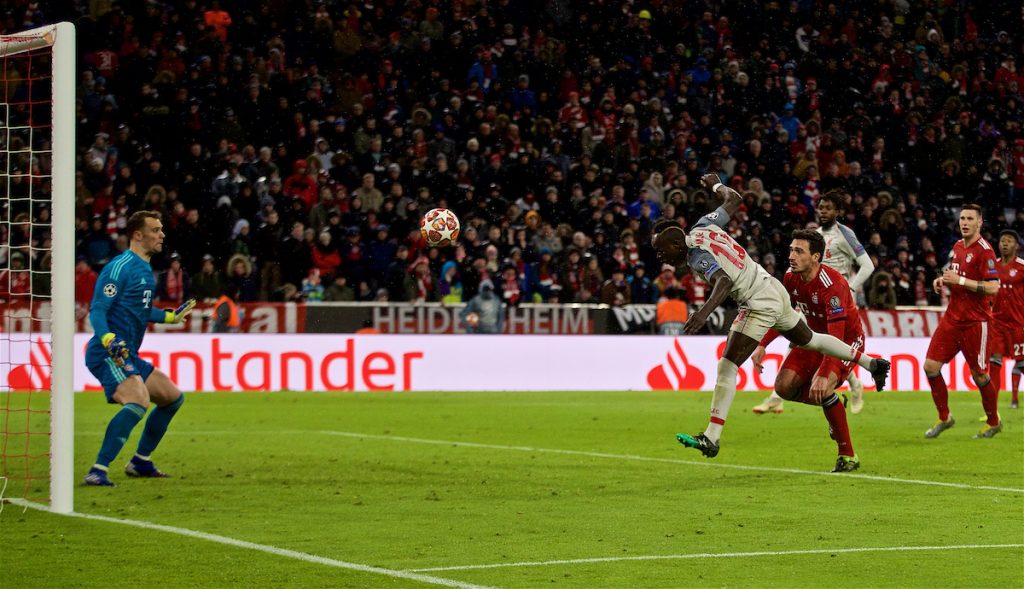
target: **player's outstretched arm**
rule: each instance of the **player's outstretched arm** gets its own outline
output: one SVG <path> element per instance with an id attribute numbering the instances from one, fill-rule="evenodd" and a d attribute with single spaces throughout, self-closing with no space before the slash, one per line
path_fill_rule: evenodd
<path id="1" fill-rule="evenodd" d="M 721 206 L 731 218 L 739 208 L 742 203 L 742 197 L 739 193 L 720 182 L 720 177 L 716 174 L 713 173 L 702 176 L 701 181 L 702 185 L 724 201 Z"/>
<path id="2" fill-rule="evenodd" d="M 711 313 L 721 305 L 728 296 L 732 289 L 733 281 L 724 270 L 718 269 L 711 277 L 712 291 L 710 295 L 702 306 L 689 317 L 684 327 L 684 333 L 690 335 L 696 334 L 702 329 Z"/>

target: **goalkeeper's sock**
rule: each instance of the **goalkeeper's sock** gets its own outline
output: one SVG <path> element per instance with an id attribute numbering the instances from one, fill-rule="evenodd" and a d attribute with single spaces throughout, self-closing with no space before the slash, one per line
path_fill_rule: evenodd
<path id="1" fill-rule="evenodd" d="M 831 432 L 837 444 L 838 454 L 842 456 L 856 456 L 852 443 L 845 408 L 836 393 L 832 393 L 822 404 L 824 414 L 831 428 Z"/>
<path id="2" fill-rule="evenodd" d="M 719 360 L 716 384 L 713 395 L 709 423 L 703 434 L 717 444 L 719 440 L 730 408 L 736 394 L 738 367 L 730 360 L 723 358 Z"/>
<path id="3" fill-rule="evenodd" d="M 870 371 L 872 368 L 872 357 L 863 354 L 860 350 L 855 348 L 835 337 L 827 334 L 812 332 L 812 336 L 809 342 L 805 345 L 800 347 L 815 351 L 846 361 L 852 361 L 864 368 Z"/>
<path id="4" fill-rule="evenodd" d="M 94 467 L 106 470 L 123 447 L 134 428 L 145 414 L 146 408 L 138 404 L 132 403 L 127 403 L 114 416 L 109 423 Z"/>
<path id="5" fill-rule="evenodd" d="M 940 421 L 947 421 L 949 418 L 948 395 L 948 389 L 945 380 L 940 373 L 935 375 L 926 375 L 931 391 L 932 398 L 937 410 Z"/>
<path id="6" fill-rule="evenodd" d="M 166 432 L 170 422 L 184 402 L 184 394 L 180 395 L 175 401 L 165 406 L 154 408 L 147 420 L 138 446 L 137 455 L 149 458 Z"/>

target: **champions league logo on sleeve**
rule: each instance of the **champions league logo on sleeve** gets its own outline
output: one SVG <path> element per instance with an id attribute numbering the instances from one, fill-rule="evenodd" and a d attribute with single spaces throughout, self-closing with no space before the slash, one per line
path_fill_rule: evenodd
<path id="1" fill-rule="evenodd" d="M 836 296 L 831 296 L 828 302 L 830 307 L 830 314 L 835 314 L 842 313 L 844 309 L 841 307 L 841 303 L 840 299 Z"/>
<path id="2" fill-rule="evenodd" d="M 117 289 L 116 285 L 112 283 L 107 283 L 103 288 L 103 292 L 105 296 L 110 297 L 114 297 L 117 293 Z"/>

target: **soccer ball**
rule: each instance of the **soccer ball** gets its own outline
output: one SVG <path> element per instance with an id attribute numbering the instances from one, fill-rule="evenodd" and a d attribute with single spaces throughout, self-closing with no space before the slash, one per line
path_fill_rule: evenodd
<path id="1" fill-rule="evenodd" d="M 455 213 L 448 209 L 437 208 L 429 211 L 423 216 L 420 225 L 421 234 L 430 247 L 446 247 L 454 244 L 460 233 L 460 223 Z"/>

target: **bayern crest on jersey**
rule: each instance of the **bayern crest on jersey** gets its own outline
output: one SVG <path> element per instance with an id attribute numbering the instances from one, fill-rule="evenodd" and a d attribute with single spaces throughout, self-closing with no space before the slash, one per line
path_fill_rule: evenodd
<path id="1" fill-rule="evenodd" d="M 973 258 L 973 254 L 972 253 L 968 253 L 966 257 L 966 263 L 970 264 Z"/>
<path id="2" fill-rule="evenodd" d="M 812 303 L 814 304 L 818 304 L 819 302 L 818 294 L 816 292 L 812 294 Z"/>

